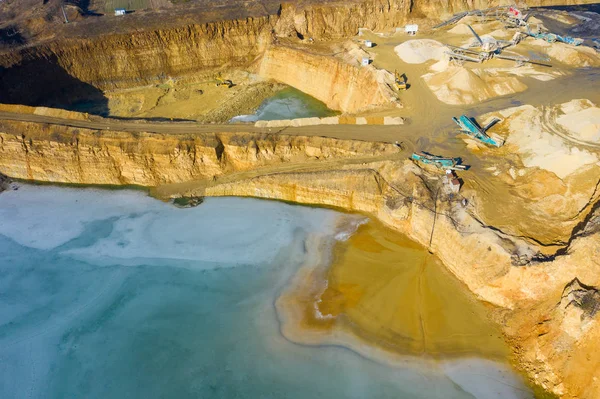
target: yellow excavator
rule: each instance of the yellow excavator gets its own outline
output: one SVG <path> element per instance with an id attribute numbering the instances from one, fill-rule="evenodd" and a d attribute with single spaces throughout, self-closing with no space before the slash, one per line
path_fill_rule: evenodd
<path id="1" fill-rule="evenodd" d="M 405 74 L 399 74 L 396 69 L 394 73 L 395 81 L 395 88 L 400 91 L 402 90 L 406 90 L 408 88 Z"/>
<path id="2" fill-rule="evenodd" d="M 216 84 L 217 87 L 222 86 L 227 86 L 225 87 L 230 88 L 233 86 L 233 82 L 231 80 L 222 78 L 221 74 L 218 74 L 216 78 L 217 83 Z"/>

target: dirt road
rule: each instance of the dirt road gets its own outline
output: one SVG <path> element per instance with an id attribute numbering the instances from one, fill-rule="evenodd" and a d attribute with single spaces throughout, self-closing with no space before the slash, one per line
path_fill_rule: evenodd
<path id="1" fill-rule="evenodd" d="M 407 147 L 411 146 L 411 141 L 401 126 L 331 125 L 278 128 L 257 128 L 252 125 L 244 124 L 200 124 L 193 122 L 156 122 L 110 119 L 95 117 L 89 121 L 58 118 L 42 115 L 0 112 L 0 120 L 11 120 L 33 122 L 60 125 L 104 131 L 145 132 L 163 134 L 189 134 L 230 133 L 246 132 L 251 133 L 284 133 L 288 135 L 317 136 L 368 141 L 381 141 L 388 142 L 403 141 Z"/>

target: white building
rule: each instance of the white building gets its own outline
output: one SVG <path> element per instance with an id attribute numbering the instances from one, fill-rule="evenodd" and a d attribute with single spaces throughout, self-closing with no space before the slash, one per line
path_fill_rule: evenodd
<path id="1" fill-rule="evenodd" d="M 416 35 L 418 31 L 418 25 L 416 24 L 405 25 L 405 33 L 407 33 L 409 35 Z"/>
<path id="2" fill-rule="evenodd" d="M 115 16 L 121 16 L 126 15 L 126 9 L 122 8 L 118 8 L 120 9 L 115 9 Z"/>

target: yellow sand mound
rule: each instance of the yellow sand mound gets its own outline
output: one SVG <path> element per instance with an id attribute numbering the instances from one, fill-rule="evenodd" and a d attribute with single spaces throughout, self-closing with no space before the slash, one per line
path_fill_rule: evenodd
<path id="1" fill-rule="evenodd" d="M 556 119 L 557 123 L 569 132 L 571 137 L 587 142 L 600 144 L 600 108 L 596 107 L 590 100 L 577 99 L 561 105 L 561 110 L 564 114 Z"/>
<path id="2" fill-rule="evenodd" d="M 549 43 L 541 39 L 537 39 L 530 42 L 533 45 L 542 48 L 552 58 L 557 61 L 570 66 L 579 67 L 600 66 L 600 55 L 592 48 L 584 46 L 580 46 L 576 47 L 571 45 L 557 42 L 553 43 Z"/>
<path id="3" fill-rule="evenodd" d="M 450 67 L 443 71 L 435 73 L 430 73 L 423 76 L 424 81 L 440 101 L 445 103 L 458 105 L 463 104 L 472 104 L 486 100 L 495 97 L 510 94 L 526 90 L 527 86 L 520 81 L 515 77 L 502 77 L 487 75 L 484 70 L 471 70 L 461 67 Z"/>

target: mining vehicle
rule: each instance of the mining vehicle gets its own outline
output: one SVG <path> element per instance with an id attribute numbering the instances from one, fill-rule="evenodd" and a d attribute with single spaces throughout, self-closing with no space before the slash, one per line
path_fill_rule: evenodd
<path id="1" fill-rule="evenodd" d="M 222 86 L 227 86 L 225 87 L 230 88 L 233 86 L 233 82 L 231 80 L 227 79 L 223 79 L 221 75 L 218 75 L 216 78 L 217 82 L 216 85 L 217 87 Z"/>
<path id="2" fill-rule="evenodd" d="M 406 75 L 402 74 L 400 74 L 396 71 L 394 72 L 395 82 L 395 88 L 398 90 L 407 90 L 408 87 L 406 79 Z"/>

